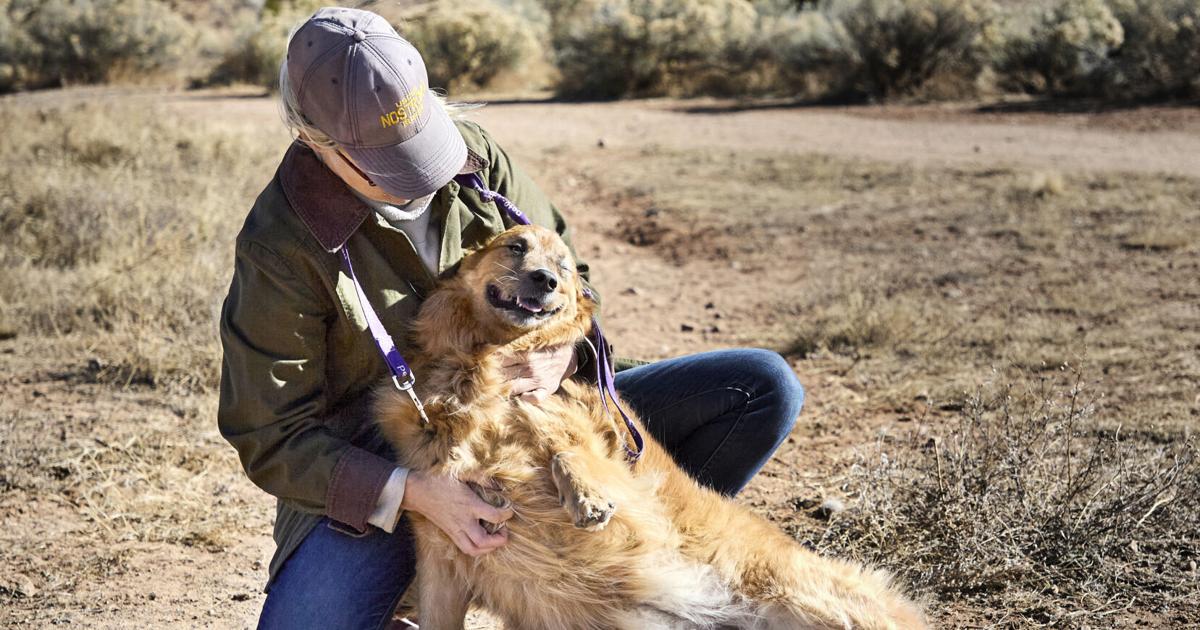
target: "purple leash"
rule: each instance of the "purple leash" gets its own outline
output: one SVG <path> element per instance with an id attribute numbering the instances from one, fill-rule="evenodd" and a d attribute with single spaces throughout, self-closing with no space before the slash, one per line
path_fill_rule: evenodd
<path id="1" fill-rule="evenodd" d="M 592 325 L 594 344 L 597 357 L 597 381 L 603 407 L 608 412 L 608 398 L 612 400 L 613 405 L 621 416 L 634 441 L 635 448 L 631 449 L 626 441 L 622 444 L 626 454 L 626 458 L 631 464 L 637 462 L 642 453 L 644 445 L 642 436 L 632 421 L 620 405 L 615 386 L 615 375 L 608 354 L 608 348 L 607 344 L 597 320 L 593 316 Z M 585 288 L 585 294 L 590 298 L 594 298 L 590 290 Z"/>
<path id="2" fill-rule="evenodd" d="M 395 345 L 394 341 L 382 324 L 370 303 L 354 271 L 347 245 L 342 245 L 341 253 L 372 336 L 392 374 L 392 379 L 397 389 L 407 394 L 413 402 L 425 424 L 429 422 L 423 406 L 413 388 L 415 376 Z M 632 463 L 637 462 L 643 451 L 644 443 L 643 438 L 630 418 L 620 405 L 615 386 L 615 376 L 608 352 L 607 344 L 597 320 L 593 317 L 592 326 L 594 347 L 597 357 L 597 384 L 605 411 L 609 410 L 609 399 L 622 417 L 636 447 L 632 450 L 627 443 L 623 443 L 627 459 Z M 486 187 L 482 179 L 474 173 L 455 176 L 457 182 L 477 192 L 483 200 L 495 203 L 517 224 L 528 225 L 533 223 L 510 200 Z M 583 293 L 587 298 L 595 300 L 594 295 L 586 286 Z"/>
<path id="3" fill-rule="evenodd" d="M 423 406 L 413 387 L 415 383 L 415 376 L 396 346 L 393 339 L 387 332 L 370 303 L 356 275 L 347 248 L 344 244 L 340 250 L 356 292 L 361 307 L 364 313 L 370 332 L 388 367 L 392 374 L 392 380 L 397 389 L 407 394 L 415 405 L 424 424 L 428 424 L 429 420 Z"/>

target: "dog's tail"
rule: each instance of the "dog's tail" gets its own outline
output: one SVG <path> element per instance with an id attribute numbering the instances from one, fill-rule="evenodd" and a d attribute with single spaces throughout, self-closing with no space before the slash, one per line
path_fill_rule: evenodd
<path id="1" fill-rule="evenodd" d="M 839 560 L 823 557 L 792 544 L 786 551 L 782 550 L 777 558 L 789 566 L 773 572 L 779 582 L 778 596 L 759 600 L 758 615 L 760 622 L 756 627 L 773 630 L 808 628 L 824 630 L 843 629 L 882 630 L 923 630 L 929 627 L 921 609 L 901 592 L 886 572 Z"/>

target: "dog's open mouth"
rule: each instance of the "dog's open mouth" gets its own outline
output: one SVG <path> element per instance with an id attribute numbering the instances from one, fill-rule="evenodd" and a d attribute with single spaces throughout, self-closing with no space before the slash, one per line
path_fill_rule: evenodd
<path id="1" fill-rule="evenodd" d="M 561 310 L 561 305 L 549 308 L 543 299 L 525 297 L 518 295 L 508 298 L 504 297 L 500 289 L 494 285 L 488 285 L 486 295 L 488 302 L 495 308 L 512 312 L 524 317 L 545 318 L 552 316 Z"/>

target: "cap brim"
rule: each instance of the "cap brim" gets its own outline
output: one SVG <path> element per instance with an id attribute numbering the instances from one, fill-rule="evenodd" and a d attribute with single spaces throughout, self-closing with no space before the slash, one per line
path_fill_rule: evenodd
<path id="1" fill-rule="evenodd" d="M 416 199 L 432 193 L 446 185 L 462 170 L 467 158 L 467 148 L 460 132 L 443 108 L 439 106 L 432 109 L 425 127 L 410 139 L 394 145 L 374 148 L 343 148 L 355 162 L 380 188 L 392 195 L 407 199 Z"/>

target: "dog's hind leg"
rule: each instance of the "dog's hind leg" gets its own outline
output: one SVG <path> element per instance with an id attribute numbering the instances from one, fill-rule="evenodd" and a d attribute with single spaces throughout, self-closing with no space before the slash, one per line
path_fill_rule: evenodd
<path id="1" fill-rule="evenodd" d="M 455 575 L 453 563 L 439 540 L 431 544 L 425 543 L 418 537 L 417 577 L 419 585 L 418 615 L 420 626 L 423 630 L 462 630 L 471 600 L 471 594 L 467 583 Z"/>
<path id="2" fill-rule="evenodd" d="M 593 531 L 597 531 L 604 528 L 616 510 L 615 504 L 604 497 L 587 479 L 583 456 L 567 451 L 554 454 L 551 464 L 552 477 L 559 494 L 560 501 L 571 517 L 576 527 Z"/>

